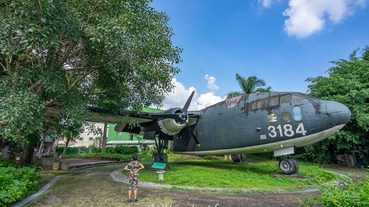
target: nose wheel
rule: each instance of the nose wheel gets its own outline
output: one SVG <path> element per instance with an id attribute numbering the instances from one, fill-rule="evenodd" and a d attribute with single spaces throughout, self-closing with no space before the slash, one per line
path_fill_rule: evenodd
<path id="1" fill-rule="evenodd" d="M 292 159 L 283 159 L 279 161 L 279 167 L 280 169 L 283 173 L 288 175 L 293 174 L 298 172 L 299 168 L 298 162 L 296 160 Z"/>

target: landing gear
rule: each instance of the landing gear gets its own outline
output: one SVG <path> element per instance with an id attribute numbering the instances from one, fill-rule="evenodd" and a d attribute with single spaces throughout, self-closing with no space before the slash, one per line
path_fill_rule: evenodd
<path id="1" fill-rule="evenodd" d="M 279 167 L 283 173 L 288 175 L 293 174 L 298 172 L 299 168 L 299 166 L 296 160 L 288 158 L 289 159 L 283 159 L 279 161 Z"/>
<path id="2" fill-rule="evenodd" d="M 165 144 L 165 140 L 161 139 L 160 136 L 157 138 L 155 138 L 155 144 L 157 151 L 157 152 L 152 155 L 152 162 L 157 162 L 166 163 L 168 162 L 168 158 L 166 153 L 164 153 Z"/>
<path id="3" fill-rule="evenodd" d="M 234 163 L 238 163 L 243 162 L 246 160 L 246 155 L 244 154 L 234 154 L 230 156 L 232 157 L 231 158 Z"/>
<path id="4" fill-rule="evenodd" d="M 158 154 L 160 153 L 154 153 L 152 156 L 152 161 L 155 162 L 167 163 L 168 162 L 168 158 L 166 153 Z"/>

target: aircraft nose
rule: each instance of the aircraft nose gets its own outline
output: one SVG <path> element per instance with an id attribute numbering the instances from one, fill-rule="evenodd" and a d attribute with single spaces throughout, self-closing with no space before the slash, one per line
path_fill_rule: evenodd
<path id="1" fill-rule="evenodd" d="M 340 125 L 345 124 L 349 121 L 351 117 L 351 113 L 348 107 L 338 102 L 332 101 L 328 101 L 326 105 L 327 114 L 330 116 L 330 119 L 334 125 Z"/>

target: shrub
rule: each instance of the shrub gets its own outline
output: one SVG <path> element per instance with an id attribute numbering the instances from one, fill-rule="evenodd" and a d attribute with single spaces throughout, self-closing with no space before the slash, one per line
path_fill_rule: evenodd
<path id="1" fill-rule="evenodd" d="M 126 155 L 130 155 L 137 154 L 138 152 L 138 148 L 135 146 L 130 147 L 124 146 L 117 146 L 115 149 L 115 153 Z"/>
<path id="2" fill-rule="evenodd" d="M 35 192 L 39 187 L 39 176 L 34 169 L 26 167 L 21 168 L 17 169 L 13 167 L 0 167 L 0 206 L 8 206 L 13 203 L 14 203 Z"/>
<path id="3" fill-rule="evenodd" d="M 78 154 L 78 147 L 69 147 L 67 149 L 67 153 L 65 154 Z M 64 150 L 65 147 L 58 147 L 56 151 L 57 151 L 58 154 L 62 154 Z"/>
<path id="4" fill-rule="evenodd" d="M 308 206 L 316 206 L 339 207 L 365 207 L 369 206 L 369 177 L 367 177 L 365 181 L 360 183 L 353 184 L 341 187 L 337 186 L 333 186 L 323 187 L 321 191 L 321 198 L 314 199 L 310 199 L 302 202 L 303 205 Z"/>

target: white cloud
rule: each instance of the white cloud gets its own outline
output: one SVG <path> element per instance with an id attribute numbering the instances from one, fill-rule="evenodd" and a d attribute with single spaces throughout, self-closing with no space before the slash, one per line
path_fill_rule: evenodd
<path id="1" fill-rule="evenodd" d="M 213 76 L 211 76 L 207 74 L 203 77 L 208 81 L 207 83 L 207 87 L 212 90 L 215 90 L 220 88 L 216 85 L 216 78 Z"/>
<path id="2" fill-rule="evenodd" d="M 209 93 L 202 94 L 199 96 L 195 102 L 195 104 L 198 109 L 202 109 L 212 105 L 221 101 L 224 100 L 224 99 L 219 96 L 217 96 L 213 93 L 215 92 L 207 92 Z"/>
<path id="3" fill-rule="evenodd" d="M 187 90 L 186 88 L 182 83 L 173 78 L 172 83 L 173 83 L 175 87 L 172 92 L 167 95 L 163 102 L 162 109 L 167 109 L 171 108 L 176 107 L 182 108 L 190 95 L 195 88 L 190 86 Z M 202 94 L 197 94 L 199 93 L 195 92 L 193 99 L 189 108 L 189 110 L 200 110 L 208 106 L 212 105 L 221 101 L 225 99 L 220 97 L 221 96 L 216 96 L 215 93 L 211 92 L 206 93 Z"/>
<path id="4" fill-rule="evenodd" d="M 284 28 L 287 33 L 291 36 L 295 36 L 301 38 L 307 37 L 315 33 L 322 31 L 325 27 L 327 21 L 330 21 L 334 23 L 339 23 L 344 20 L 347 16 L 351 15 L 357 7 L 361 7 L 361 8 L 366 6 L 366 0 L 289 0 L 289 7 L 282 13 L 289 18 L 285 21 Z"/>
<path id="5" fill-rule="evenodd" d="M 273 3 L 274 2 L 278 1 L 278 2 L 281 0 L 258 0 L 259 4 L 260 4 L 263 6 L 261 7 L 270 8 Z"/>

